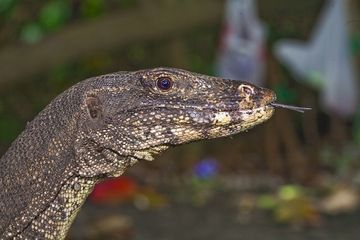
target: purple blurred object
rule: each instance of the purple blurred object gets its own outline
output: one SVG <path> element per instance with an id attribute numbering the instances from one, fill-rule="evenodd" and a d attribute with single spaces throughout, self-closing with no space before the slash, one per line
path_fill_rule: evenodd
<path id="1" fill-rule="evenodd" d="M 216 159 L 212 158 L 205 158 L 194 165 L 193 172 L 195 176 L 204 179 L 208 179 L 217 175 L 219 167 L 219 165 Z"/>

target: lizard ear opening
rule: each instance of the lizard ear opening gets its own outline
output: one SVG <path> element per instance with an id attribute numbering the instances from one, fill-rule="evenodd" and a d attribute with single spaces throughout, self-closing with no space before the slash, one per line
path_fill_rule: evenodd
<path id="1" fill-rule="evenodd" d="M 92 119 L 96 119 L 100 118 L 102 114 L 102 110 L 101 103 L 98 97 L 96 96 L 88 96 L 85 101 L 88 111 L 89 114 Z"/>

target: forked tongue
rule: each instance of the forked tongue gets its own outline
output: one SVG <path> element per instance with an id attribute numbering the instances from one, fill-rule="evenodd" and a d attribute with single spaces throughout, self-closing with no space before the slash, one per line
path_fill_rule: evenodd
<path id="1" fill-rule="evenodd" d="M 291 110 L 296 111 L 301 113 L 305 113 L 303 112 L 307 111 L 312 109 L 308 107 L 301 107 L 288 105 L 277 103 L 271 103 L 270 105 L 274 106 L 272 107 L 277 107 Z"/>

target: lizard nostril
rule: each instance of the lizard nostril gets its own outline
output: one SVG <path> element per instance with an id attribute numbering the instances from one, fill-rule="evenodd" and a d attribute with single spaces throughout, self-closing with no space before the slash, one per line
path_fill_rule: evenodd
<path id="1" fill-rule="evenodd" d="M 250 86 L 244 85 L 240 85 L 238 89 L 242 92 L 244 92 L 246 94 L 250 95 L 254 93 L 253 87 L 252 89 Z"/>

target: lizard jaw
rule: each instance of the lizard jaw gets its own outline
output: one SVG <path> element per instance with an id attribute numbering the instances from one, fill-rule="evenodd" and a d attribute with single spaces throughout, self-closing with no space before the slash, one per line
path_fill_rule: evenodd
<path id="1" fill-rule="evenodd" d="M 214 114 L 213 119 L 213 124 L 219 126 L 232 124 L 234 122 L 238 122 L 240 118 L 243 123 L 247 122 L 256 125 L 268 119 L 272 116 L 274 109 L 274 107 L 270 104 L 264 106 L 253 109 L 246 110 L 230 111 L 221 111 Z"/>
<path id="2" fill-rule="evenodd" d="M 269 104 L 267 105 L 250 110 L 243 110 L 227 112 L 222 112 L 215 114 L 215 118 L 212 126 L 206 133 L 209 138 L 215 138 L 227 136 L 235 134 L 249 129 L 259 124 L 264 122 L 269 119 L 273 115 L 275 108 Z"/>

